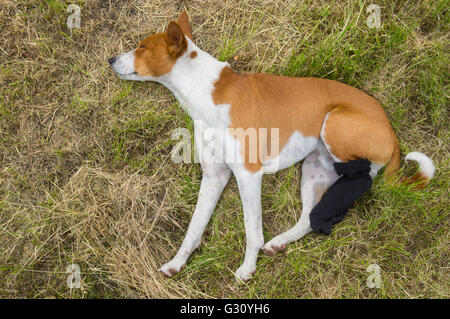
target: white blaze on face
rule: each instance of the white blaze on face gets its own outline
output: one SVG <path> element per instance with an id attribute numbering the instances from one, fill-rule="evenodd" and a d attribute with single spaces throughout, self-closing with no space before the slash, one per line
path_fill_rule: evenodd
<path id="1" fill-rule="evenodd" d="M 123 77 L 125 78 L 126 76 L 133 75 L 137 72 L 135 72 L 134 63 L 135 57 L 134 53 L 135 49 L 126 53 L 119 55 L 112 59 L 111 64 L 111 66 L 113 70 L 118 76 Z"/>

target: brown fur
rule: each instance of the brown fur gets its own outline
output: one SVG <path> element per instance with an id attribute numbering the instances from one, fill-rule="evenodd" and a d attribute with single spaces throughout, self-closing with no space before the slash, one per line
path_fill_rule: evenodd
<path id="1" fill-rule="evenodd" d="M 394 146 L 396 140 L 389 122 L 381 106 L 378 102 L 371 98 L 367 98 L 359 100 L 350 95 L 331 111 L 329 114 L 322 137 L 325 142 L 330 146 L 330 150 L 333 155 L 345 162 L 361 158 L 365 158 L 373 163 L 384 164 L 388 162 L 392 155 Z"/>
<path id="2" fill-rule="evenodd" d="M 186 36 L 190 39 L 193 40 L 191 28 L 187 14 L 187 13 L 184 9 L 177 20 L 177 23 L 185 36 Z"/>
<path id="3" fill-rule="evenodd" d="M 150 36 L 141 42 L 135 53 L 135 58 L 134 67 L 139 76 L 160 76 L 169 73 L 172 69 L 176 61 L 176 59 L 168 53 L 167 46 L 166 35 L 163 33 Z"/>
<path id="4" fill-rule="evenodd" d="M 167 27 L 166 32 L 153 35 L 151 35 L 139 43 L 138 47 L 135 52 L 135 58 L 134 67 L 139 76 L 160 76 L 169 73 L 172 69 L 176 61 L 187 49 L 187 41 L 181 28 L 176 22 L 171 21 Z M 187 23 L 182 21 L 188 17 L 183 18 L 183 13 L 178 20 L 183 24 Z M 186 32 L 190 33 L 190 28 Z M 182 27 L 186 29 L 186 26 Z"/>
<path id="5" fill-rule="evenodd" d="M 325 115 L 330 112 L 324 134 L 325 141 L 331 148 L 331 152 L 343 161 L 359 158 L 366 158 L 372 162 L 384 164 L 388 162 L 391 157 L 396 139 L 391 126 L 380 104 L 370 96 L 357 89 L 336 81 L 316 78 L 297 78 L 263 74 L 238 74 L 227 67 L 222 72 L 219 79 L 215 84 L 213 99 L 216 104 L 230 104 L 231 127 L 245 129 L 252 128 L 279 128 L 280 151 L 295 131 L 299 131 L 305 137 L 311 136 L 319 138 Z M 252 171 L 261 169 L 261 161 L 254 163 L 248 163 L 248 155 L 249 145 L 245 145 L 245 149 L 241 150 L 246 160 L 246 167 Z M 270 143 L 269 139 L 263 143 Z"/>
<path id="6" fill-rule="evenodd" d="M 429 177 L 425 176 L 422 172 L 418 172 L 413 175 L 409 177 L 402 176 L 400 180 L 400 183 L 404 185 L 413 185 L 413 187 L 417 189 L 421 189 L 428 185 L 430 180 Z"/>

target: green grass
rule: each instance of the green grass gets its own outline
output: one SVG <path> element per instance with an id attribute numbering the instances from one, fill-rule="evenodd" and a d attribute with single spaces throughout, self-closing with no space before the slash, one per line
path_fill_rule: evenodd
<path id="1" fill-rule="evenodd" d="M 234 177 L 224 191 L 198 250 L 193 253 L 184 271 L 169 280 L 157 274 L 157 268 L 174 256 L 182 240 L 196 203 L 201 177 L 200 164 L 173 163 L 170 154 L 176 143 L 170 136 L 175 128 L 187 128 L 193 136 L 193 123 L 168 90 L 156 83 L 136 83 L 121 81 L 110 71 L 106 58 L 133 48 L 138 41 L 150 33 L 162 31 L 167 22 L 176 18 L 180 10 L 178 1 L 156 3 L 145 1 L 81 1 L 81 29 L 68 30 L 66 26 L 67 6 L 74 1 L 7 1 L 0 8 L 0 28 L 4 31 L 0 40 L 0 242 L 0 297 L 57 298 L 192 297 L 283 298 L 449 298 L 449 162 L 448 69 L 449 1 L 375 1 L 381 8 L 382 29 L 369 29 L 366 24 L 368 1 L 238 1 L 230 5 L 222 1 L 190 1 L 184 3 L 191 18 L 194 40 L 198 46 L 241 72 L 262 72 L 294 76 L 313 76 L 338 80 L 364 90 L 382 103 L 400 140 L 402 153 L 417 150 L 429 155 L 437 166 L 436 176 L 427 188 L 417 191 L 404 187 L 387 185 L 382 178 L 377 178 L 371 190 L 360 199 L 330 236 L 311 234 L 288 246 L 285 253 L 270 257 L 260 254 L 255 278 L 243 285 L 236 284 L 233 274 L 244 258 L 245 244 L 242 209 Z M 298 220 L 301 210 L 299 164 L 275 174 L 265 176 L 262 191 L 264 237 L 266 241 L 289 228 Z M 81 266 L 82 289 L 68 289 L 66 269 L 71 262 Z M 378 290 L 366 287 L 369 264 L 380 265 L 382 285 Z M 405 172 L 415 169 L 405 165 Z"/>

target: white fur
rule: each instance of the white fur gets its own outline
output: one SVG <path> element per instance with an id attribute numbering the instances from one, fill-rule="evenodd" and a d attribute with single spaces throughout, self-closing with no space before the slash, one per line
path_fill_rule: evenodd
<path id="1" fill-rule="evenodd" d="M 335 162 L 342 162 L 342 160 L 337 157 L 333 154 L 332 153 L 329 145 L 325 142 L 324 135 L 326 123 L 328 119 L 329 115 L 329 113 L 328 112 L 325 116 L 322 126 L 320 134 L 321 139 L 326 148 L 328 152 L 332 157 Z"/>
<path id="2" fill-rule="evenodd" d="M 135 73 L 134 64 L 135 54 L 135 50 L 133 50 L 126 53 L 117 56 L 115 61 L 111 66 L 114 72 L 118 75 L 123 79 L 127 79 L 134 80 L 136 79 L 132 77 L 139 77 L 133 73 Z"/>
<path id="3" fill-rule="evenodd" d="M 427 176 L 430 180 L 434 175 L 435 169 L 435 167 L 431 159 L 423 153 L 415 151 L 416 152 L 411 152 L 406 155 L 405 160 L 406 161 L 411 161 L 409 160 L 415 161 L 418 163 L 420 172 Z"/>
<path id="4" fill-rule="evenodd" d="M 238 185 L 244 213 L 244 222 L 246 237 L 246 247 L 244 260 L 240 267 L 237 269 L 235 275 L 239 280 L 246 281 L 250 279 L 256 270 L 256 263 L 258 254 L 264 243 L 264 239 L 262 227 L 261 187 L 262 181 L 262 172 L 251 173 L 241 164 L 231 164 L 231 168 L 236 178 Z"/>
<path id="5" fill-rule="evenodd" d="M 371 169 L 369 173 L 369 174 L 373 180 L 374 179 L 378 173 L 379 170 L 383 167 L 384 167 L 384 164 L 371 163 L 370 165 Z"/>
<path id="6" fill-rule="evenodd" d="M 263 162 L 263 173 L 274 173 L 280 170 L 288 167 L 300 161 L 313 150 L 317 147 L 318 139 L 314 137 L 304 137 L 300 132 L 296 131 L 290 136 L 288 141 L 279 154 L 276 158 Z"/>

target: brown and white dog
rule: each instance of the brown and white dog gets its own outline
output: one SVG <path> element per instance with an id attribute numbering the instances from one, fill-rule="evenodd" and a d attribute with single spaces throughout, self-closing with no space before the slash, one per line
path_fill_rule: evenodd
<path id="1" fill-rule="evenodd" d="M 239 74 L 232 70 L 228 63 L 220 62 L 194 44 L 187 14 L 183 11 L 176 22 L 171 21 L 164 33 L 151 35 L 139 43 L 136 49 L 108 60 L 113 70 L 121 79 L 140 81 L 156 81 L 167 87 L 175 96 L 194 121 L 194 131 L 200 130 L 199 126 L 214 129 L 221 140 L 220 149 L 226 154 L 238 154 L 239 160 L 231 156 L 224 160 L 201 161 L 203 175 L 197 204 L 185 238 L 176 256 L 159 269 L 167 277 L 175 275 L 184 267 L 190 254 L 198 247 L 205 229 L 218 200 L 232 173 L 237 181 L 243 206 L 246 237 L 246 248 L 244 261 L 234 275 L 244 281 L 249 280 L 255 272 L 259 249 L 270 255 L 285 249 L 287 244 L 299 239 L 311 231 L 309 214 L 326 189 L 339 178 L 333 167 L 333 162 L 345 162 L 356 159 L 368 159 L 371 163 L 371 178 L 375 177 L 380 169 L 385 166 L 384 175 L 389 178 L 400 169 L 400 150 L 397 138 L 381 105 L 372 97 L 357 89 L 336 81 L 317 78 L 297 78 L 265 74 Z M 261 211 L 261 183 L 263 173 L 273 173 L 303 160 L 301 189 L 302 205 L 302 215 L 295 226 L 264 244 Z M 433 176 L 435 168 L 430 158 L 420 152 L 411 152 L 404 159 L 417 161 L 420 170 L 413 177 L 403 178 L 403 183 L 415 183 L 420 187 L 424 187 Z M 197 149 L 210 147 L 218 141 L 196 133 L 195 144 Z M 247 133 L 253 130 L 257 132 L 275 129 L 273 136 L 260 134 L 245 144 Z M 272 149 L 270 156 L 260 155 L 262 149 Z M 251 150 L 257 148 L 256 157 L 252 158 Z M 237 134 L 238 129 L 246 134 Z"/>

